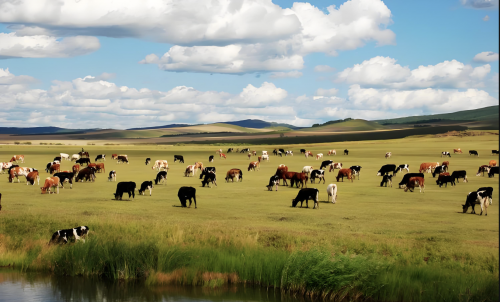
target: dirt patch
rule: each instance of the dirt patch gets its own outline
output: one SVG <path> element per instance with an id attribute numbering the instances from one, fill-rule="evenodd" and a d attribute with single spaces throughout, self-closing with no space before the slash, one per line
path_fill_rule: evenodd
<path id="1" fill-rule="evenodd" d="M 437 137 L 448 137 L 452 136 L 461 137 L 478 136 L 491 135 L 499 135 L 499 133 L 492 132 L 476 131 L 449 131 L 447 132 L 442 134 L 438 134 L 434 136 Z"/>

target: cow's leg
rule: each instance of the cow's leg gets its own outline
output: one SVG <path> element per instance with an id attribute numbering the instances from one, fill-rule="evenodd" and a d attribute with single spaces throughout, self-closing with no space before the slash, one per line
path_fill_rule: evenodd
<path id="1" fill-rule="evenodd" d="M 148 186 L 148 188 L 150 192 L 150 196 L 152 196 L 152 187 L 150 186 Z"/>
<path id="2" fill-rule="evenodd" d="M 308 198 L 306 198 L 306 208 L 308 208 Z"/>

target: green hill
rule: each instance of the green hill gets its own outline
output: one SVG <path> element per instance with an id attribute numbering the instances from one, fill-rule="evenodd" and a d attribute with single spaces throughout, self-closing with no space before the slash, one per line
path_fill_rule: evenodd
<path id="1" fill-rule="evenodd" d="M 360 131 L 381 130 L 387 128 L 378 123 L 364 120 L 360 119 L 351 119 L 344 121 L 331 123 L 327 123 L 322 126 L 313 127 L 299 130 L 302 131 L 325 132 L 335 132 L 356 131 Z"/>

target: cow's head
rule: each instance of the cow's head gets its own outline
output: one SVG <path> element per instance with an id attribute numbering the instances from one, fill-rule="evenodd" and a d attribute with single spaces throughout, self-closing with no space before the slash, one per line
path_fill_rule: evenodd
<path id="1" fill-rule="evenodd" d="M 463 213 L 466 213 L 469 207 L 469 206 L 467 203 L 466 205 L 462 205 L 463 209 Z"/>
<path id="2" fill-rule="evenodd" d="M 296 199 L 292 199 L 292 207 L 296 207 L 298 203 L 298 200 Z"/>

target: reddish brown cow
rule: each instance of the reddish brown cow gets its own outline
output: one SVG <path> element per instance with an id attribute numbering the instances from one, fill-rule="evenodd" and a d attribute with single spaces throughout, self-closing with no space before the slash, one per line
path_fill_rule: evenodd
<path id="1" fill-rule="evenodd" d="M 449 161 L 443 161 L 442 165 L 445 166 L 446 166 L 446 170 L 450 169 L 449 168 Z"/>
<path id="2" fill-rule="evenodd" d="M 97 164 L 95 163 L 92 163 L 88 164 L 89 169 L 90 168 L 93 168 L 97 170 Z"/>
<path id="3" fill-rule="evenodd" d="M 85 168 L 81 170 L 80 170 L 77 175 L 75 179 L 76 182 L 80 181 L 83 182 L 83 180 L 88 181 L 92 181 L 92 183 L 95 179 L 95 177 L 94 170 L 90 168 Z"/>
<path id="4" fill-rule="evenodd" d="M 463 153 L 459 147 L 458 149 L 454 149 L 453 152 L 456 153 Z"/>
<path id="5" fill-rule="evenodd" d="M 104 163 L 97 163 L 96 165 L 96 169 L 98 173 L 103 172 L 105 172 L 105 168 Z"/>
<path id="6" fill-rule="evenodd" d="M 437 168 L 435 167 L 439 166 L 439 162 L 436 162 L 432 163 L 423 163 L 421 164 L 419 169 L 419 173 L 428 172 L 426 173 L 431 173 L 432 171 L 432 169 Z"/>
<path id="7" fill-rule="evenodd" d="M 253 169 L 255 171 L 259 170 L 260 166 L 260 163 L 257 161 L 253 161 L 255 162 L 250 162 L 249 164 L 248 171 L 249 171 Z"/>
<path id="8" fill-rule="evenodd" d="M 280 175 L 277 174 L 279 178 L 283 180 L 284 185 L 288 186 L 287 179 L 292 179 L 293 177 L 297 172 L 286 172 L 282 171 Z"/>
<path id="9" fill-rule="evenodd" d="M 347 177 L 348 180 L 351 180 L 352 183 L 354 179 L 354 177 L 352 177 L 352 170 L 350 169 L 340 169 L 336 178 L 338 182 L 341 177 L 342 179 L 342 183 L 344 177 Z"/>
<path id="10" fill-rule="evenodd" d="M 59 193 L 59 187 L 60 179 L 57 177 L 49 177 L 45 179 L 45 183 L 43 187 L 41 187 L 41 194 L 45 194 L 48 191 L 50 195 L 51 193 L 51 188 L 54 188 L 54 193 Z"/>
<path id="11" fill-rule="evenodd" d="M 39 185 L 39 176 L 38 171 L 29 172 L 27 176 L 26 174 L 27 185 L 29 184 L 34 185 L 34 182 L 37 181 L 37 185 Z"/>
<path id="12" fill-rule="evenodd" d="M 404 190 L 406 193 L 409 189 L 412 193 L 413 191 L 413 190 L 418 184 L 421 193 L 424 191 L 425 187 L 425 181 L 423 177 L 411 177 L 408 182 L 405 189 Z"/>
<path id="13" fill-rule="evenodd" d="M 220 155 L 220 159 L 221 158 L 227 159 L 225 154 L 223 153 L 218 154 Z"/>
<path id="14" fill-rule="evenodd" d="M 118 154 L 112 154 L 112 159 L 114 160 L 118 158 Z"/>
<path id="15" fill-rule="evenodd" d="M 50 174 L 54 174 L 56 172 L 60 172 L 60 164 L 54 164 L 50 166 L 49 171 Z"/>
<path id="16" fill-rule="evenodd" d="M 79 164 L 75 164 L 74 166 L 73 164 L 72 171 L 74 174 L 76 176 L 80 170 L 80 166 Z"/>
<path id="17" fill-rule="evenodd" d="M 294 182 L 297 188 L 299 187 L 299 183 L 301 184 L 301 188 L 304 188 L 304 182 L 307 189 L 307 182 L 309 178 L 307 173 L 295 173 L 291 179 L 291 186 L 292 188 L 294 184 Z"/>
<path id="18" fill-rule="evenodd" d="M 15 155 L 11 158 L 10 162 L 16 161 L 15 162 L 21 161 L 21 163 L 24 163 L 24 155 Z"/>

